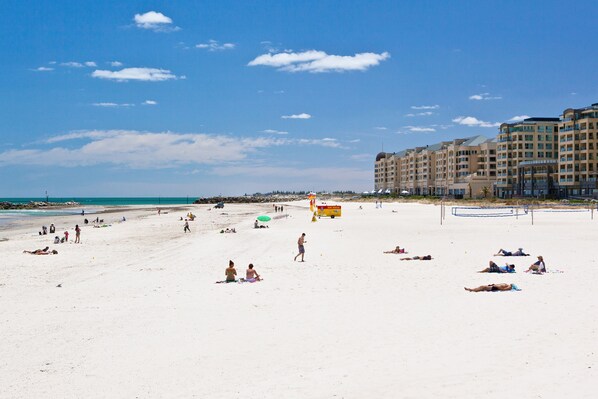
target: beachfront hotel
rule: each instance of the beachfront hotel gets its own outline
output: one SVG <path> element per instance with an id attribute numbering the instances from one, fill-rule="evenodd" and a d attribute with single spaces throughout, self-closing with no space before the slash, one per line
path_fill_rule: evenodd
<path id="1" fill-rule="evenodd" d="M 472 198 L 493 195 L 503 198 L 518 196 L 579 197 L 592 197 L 598 194 L 598 102 L 587 107 L 577 109 L 567 108 L 560 117 L 532 117 L 518 122 L 501 124 L 496 139 L 491 139 L 481 136 L 458 139 L 405 150 L 394 153 L 381 152 L 376 156 L 374 176 L 375 190 L 378 194 L 446 195 L 463 196 Z"/>
<path id="2" fill-rule="evenodd" d="M 593 196 L 597 192 L 596 179 L 598 172 L 598 102 L 590 106 L 578 109 L 569 108 L 564 110 L 558 125 L 559 131 L 558 139 L 559 187 L 561 196 Z"/>
<path id="3" fill-rule="evenodd" d="M 558 169 L 558 128 L 559 118 L 546 118 L 534 117 L 518 122 L 501 124 L 497 140 L 497 169 L 496 194 L 500 197 L 548 195 L 553 196 L 557 195 L 557 186 L 556 182 Z"/>
<path id="4" fill-rule="evenodd" d="M 473 136 L 405 150 L 397 153 L 388 153 L 382 152 L 377 155 L 375 165 L 375 190 L 379 193 L 408 193 L 414 195 L 450 195 L 476 197 L 491 193 L 496 177 L 496 142 L 483 136 Z"/>

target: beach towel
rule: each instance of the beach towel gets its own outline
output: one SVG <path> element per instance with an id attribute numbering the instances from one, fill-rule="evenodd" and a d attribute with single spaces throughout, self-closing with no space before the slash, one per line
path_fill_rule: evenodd
<path id="1" fill-rule="evenodd" d="M 514 291 L 521 291 L 521 290 L 517 285 L 513 284 L 511 284 L 512 286 L 511 290 Z"/>

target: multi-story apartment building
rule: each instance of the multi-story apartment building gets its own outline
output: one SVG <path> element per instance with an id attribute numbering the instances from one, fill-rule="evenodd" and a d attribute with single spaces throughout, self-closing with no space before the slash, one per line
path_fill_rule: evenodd
<path id="1" fill-rule="evenodd" d="M 596 179 L 598 174 L 598 102 L 587 107 L 578 109 L 569 108 L 565 110 L 558 125 L 559 130 L 558 135 L 559 188 L 561 196 L 577 195 L 584 196 L 593 196 L 597 191 Z"/>
<path id="2" fill-rule="evenodd" d="M 463 195 L 473 197 L 482 196 L 482 187 L 487 187 L 486 192 L 492 192 L 495 178 L 496 154 L 496 142 L 481 136 L 443 142 L 402 151 L 398 153 L 379 153 L 376 158 L 375 171 L 375 190 L 380 193 L 387 192 L 399 193 L 404 191 L 418 195 Z"/>
<path id="3" fill-rule="evenodd" d="M 497 149 L 497 164 L 496 168 L 497 176 L 496 188 L 498 197 L 505 197 L 534 195 L 556 195 L 556 181 L 558 149 L 558 138 L 557 129 L 559 118 L 528 118 L 520 122 L 502 124 L 499 129 Z"/>
<path id="4" fill-rule="evenodd" d="M 490 192 L 500 197 L 527 196 L 587 196 L 598 197 L 598 102 L 587 107 L 565 109 L 560 118 L 544 117 L 528 118 L 518 122 L 501 124 L 496 140 L 489 140 L 481 136 L 446 141 L 423 147 L 418 147 L 395 153 L 379 153 L 376 159 L 375 176 L 376 189 L 380 192 L 406 192 L 422 195 L 461 195 L 473 197 Z"/>

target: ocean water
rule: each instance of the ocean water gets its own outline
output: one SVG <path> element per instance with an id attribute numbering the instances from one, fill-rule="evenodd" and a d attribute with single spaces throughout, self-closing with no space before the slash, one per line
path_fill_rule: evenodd
<path id="1" fill-rule="evenodd" d="M 50 197 L 48 201 L 56 203 L 77 202 L 81 205 L 67 209 L 37 209 L 15 210 L 0 210 L 0 226 L 5 226 L 12 222 L 29 218 L 45 218 L 55 216 L 79 214 L 84 207 L 86 214 L 91 215 L 97 212 L 104 206 L 146 205 L 181 205 L 193 203 L 196 197 L 84 197 L 54 198 Z M 24 204 L 32 201 L 39 202 L 44 202 L 46 198 L 32 198 L 0 198 L 0 202 L 9 202 L 19 204 Z"/>
<path id="2" fill-rule="evenodd" d="M 190 204 L 198 198 L 196 197 L 79 197 L 57 198 L 49 197 L 49 201 L 59 203 L 70 202 L 74 201 L 79 203 L 83 206 L 95 206 L 93 205 L 108 206 L 135 205 L 175 205 Z M 20 204 L 27 203 L 32 201 L 41 202 L 46 201 L 45 197 L 40 197 L 36 198 L 33 197 L 29 198 L 0 198 L 0 202 L 10 202 Z"/>

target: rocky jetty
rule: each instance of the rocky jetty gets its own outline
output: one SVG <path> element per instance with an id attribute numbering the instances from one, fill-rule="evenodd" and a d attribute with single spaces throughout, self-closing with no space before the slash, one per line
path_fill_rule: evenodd
<path id="1" fill-rule="evenodd" d="M 194 201 L 194 204 L 215 204 L 219 202 L 228 203 L 276 203 L 293 201 L 302 200 L 306 198 L 304 195 L 273 195 L 271 196 L 249 196 L 227 197 L 220 197 L 222 196 L 204 198 L 200 198 Z"/>
<path id="2" fill-rule="evenodd" d="M 32 202 L 23 203 L 0 202 L 0 209 L 4 210 L 33 209 L 56 208 L 61 208 L 75 206 L 79 206 L 80 204 L 73 201 L 55 203 L 57 202 L 46 202 L 42 201 L 38 202 L 34 201 L 30 201 Z"/>

